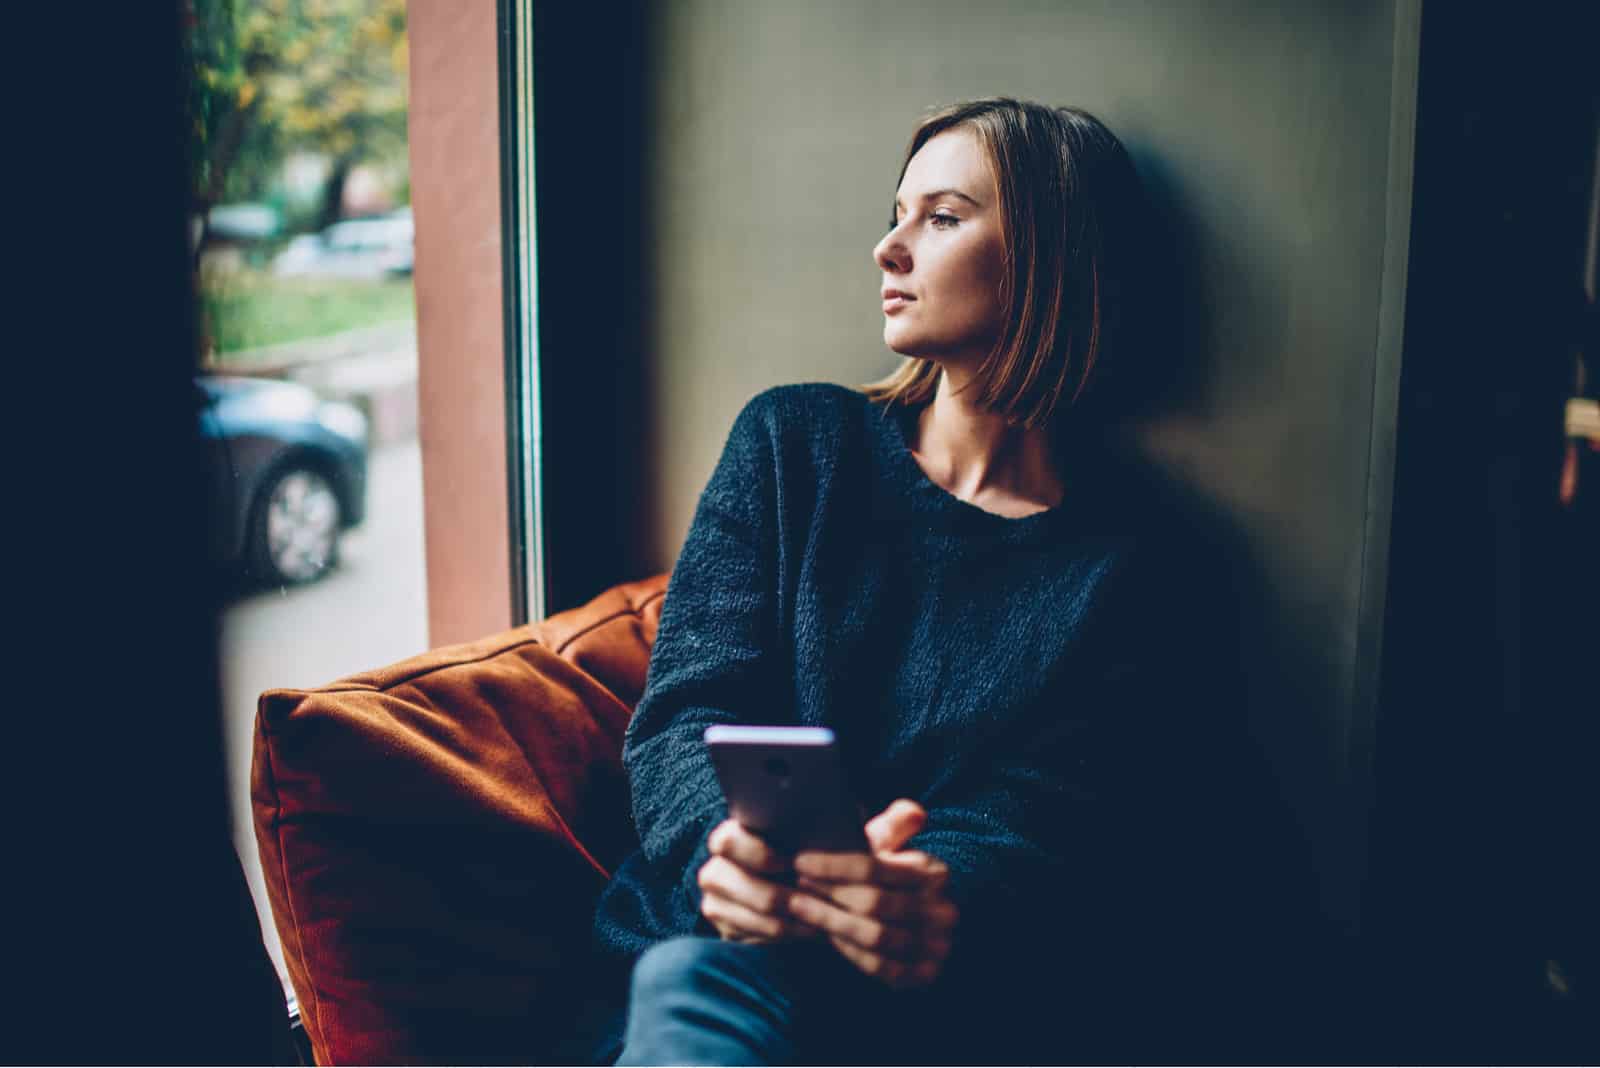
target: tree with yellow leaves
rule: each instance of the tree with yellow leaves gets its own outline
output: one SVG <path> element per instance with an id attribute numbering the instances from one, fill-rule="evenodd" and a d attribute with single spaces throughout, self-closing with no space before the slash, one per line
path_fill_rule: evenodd
<path id="1" fill-rule="evenodd" d="M 322 199 L 322 226 L 336 220 L 346 177 L 358 162 L 403 156 L 405 150 L 408 64 L 405 0 L 184 0 L 192 73 L 190 98 L 194 201 L 203 226 L 195 252 L 196 266 L 210 236 L 204 221 L 214 204 L 258 193 L 270 173 L 293 151 L 310 151 L 326 156 L 332 164 Z"/>

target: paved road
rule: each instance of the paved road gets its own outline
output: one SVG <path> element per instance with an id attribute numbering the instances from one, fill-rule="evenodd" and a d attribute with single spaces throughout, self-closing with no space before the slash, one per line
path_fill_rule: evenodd
<path id="1" fill-rule="evenodd" d="M 376 449 L 370 456 L 367 519 L 342 539 L 340 567 L 311 587 L 258 593 L 233 604 L 224 613 L 221 641 L 225 738 L 234 839 L 263 923 L 263 937 L 281 977 L 285 975 L 279 943 L 270 919 L 249 812 L 249 774 L 256 699 L 263 690 L 276 687 L 311 687 L 423 651 L 427 646 L 426 601 L 420 454 L 415 438 Z"/>

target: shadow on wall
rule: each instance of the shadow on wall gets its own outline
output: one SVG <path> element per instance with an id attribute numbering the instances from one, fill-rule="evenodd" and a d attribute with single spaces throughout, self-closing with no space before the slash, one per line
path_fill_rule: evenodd
<path id="1" fill-rule="evenodd" d="M 1133 328 L 1133 348 L 1138 352 L 1137 373 L 1117 383 L 1116 402 L 1139 420 L 1156 420 L 1182 412 L 1193 412 L 1206 393 L 1216 373 L 1214 346 L 1209 343 L 1214 329 L 1213 312 L 1217 302 L 1206 283 L 1210 275 L 1197 215 L 1193 212 L 1177 176 L 1158 154 L 1129 142 L 1129 151 L 1143 184 L 1144 218 L 1136 239 L 1140 247 L 1138 283 L 1145 292 L 1144 304 L 1152 313 L 1127 325 Z"/>
<path id="2" fill-rule="evenodd" d="M 1228 450 L 1251 447 L 1251 434 L 1224 434 L 1223 428 L 1271 399 L 1289 341 L 1286 316 L 1287 286 L 1264 266 L 1274 261 L 1269 234 L 1250 230 L 1252 216 L 1242 203 L 1218 215 L 1215 204 L 1201 214 L 1177 169 L 1150 147 L 1124 136 L 1144 186 L 1146 225 L 1138 235 L 1142 264 L 1138 281 L 1152 314 L 1133 324 L 1137 369 L 1115 384 L 1117 405 L 1131 412 L 1133 432 L 1126 445 L 1165 511 L 1203 543 L 1227 580 L 1218 614 L 1232 613 L 1239 655 L 1242 743 L 1252 750 L 1273 836 L 1307 901 L 1298 903 L 1308 937 L 1326 946 L 1353 923 L 1358 854 L 1348 834 L 1355 821 L 1343 765 L 1343 698 L 1339 635 L 1327 633 L 1329 613 L 1291 600 L 1268 560 L 1262 518 L 1245 519 L 1254 488 L 1237 484 L 1242 468 Z M 1203 220 L 1220 217 L 1230 220 L 1226 232 Z M 1245 182 L 1212 184 L 1225 189 L 1245 189 Z"/>
<path id="3" fill-rule="evenodd" d="M 1140 992 L 1137 998 L 1107 1007 L 1127 1035 L 1143 1035 L 1151 1018 L 1164 1019 L 1174 1045 L 1143 1048 L 1147 1057 L 1285 1063 L 1330 1057 L 1347 986 L 1300 799 L 1284 787 L 1313 736 L 1310 705 L 1281 716 L 1284 688 L 1263 623 L 1273 611 L 1237 523 L 1215 500 L 1159 464 L 1128 451 L 1117 458 L 1118 511 L 1133 515 L 1151 553 L 1159 618 L 1144 619 L 1129 640 L 1159 652 L 1159 663 L 1129 696 L 1125 730 L 1116 837 L 1105 857 L 1107 870 L 1118 872 L 1116 902 L 1099 911 L 1103 924 L 1128 923 L 1116 930 L 1102 976 L 1112 989 Z M 1275 719 L 1286 728 L 1275 733 L 1265 725 Z"/>
<path id="4" fill-rule="evenodd" d="M 1210 197 L 1202 208 L 1194 190 L 1199 187 L 1154 147 L 1123 137 L 1143 184 L 1143 224 L 1135 235 L 1142 261 L 1137 281 L 1151 314 L 1132 324 L 1140 357 L 1137 376 L 1119 385 L 1118 399 L 1140 422 L 1159 423 L 1170 419 L 1209 423 L 1274 402 L 1285 366 L 1281 358 L 1290 345 L 1287 282 L 1268 266 L 1286 258 L 1275 235 L 1255 223 L 1256 214 L 1245 200 L 1252 183 L 1245 176 L 1214 173 L 1228 161 L 1209 161 L 1205 185 Z"/>

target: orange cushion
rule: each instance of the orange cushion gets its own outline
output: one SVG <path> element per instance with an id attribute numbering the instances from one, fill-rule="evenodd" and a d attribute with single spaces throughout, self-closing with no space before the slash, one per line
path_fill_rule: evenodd
<path id="1" fill-rule="evenodd" d="M 614 589 L 579 609 L 466 645 L 443 648 L 315 690 L 270 690 L 260 698 L 251 778 L 255 826 L 270 902 L 312 1050 L 320 1064 L 531 1061 L 559 1036 L 576 987 L 571 974 L 587 953 L 590 911 L 608 872 L 634 844 L 619 747 L 642 684 L 667 579 L 662 576 Z"/>

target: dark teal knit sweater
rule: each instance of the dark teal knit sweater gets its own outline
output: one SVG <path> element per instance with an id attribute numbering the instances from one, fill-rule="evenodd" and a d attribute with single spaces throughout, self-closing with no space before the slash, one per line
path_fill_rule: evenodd
<path id="1" fill-rule="evenodd" d="M 1196 715 L 1173 691 L 1195 684 L 1195 638 L 1174 610 L 1183 565 L 1130 497 L 1116 464 L 1089 450 L 1068 458 L 1062 505 L 1022 519 L 1003 518 L 962 501 L 929 480 L 908 450 L 911 409 L 876 406 L 858 392 L 831 385 L 798 385 L 764 391 L 739 413 L 673 572 L 643 695 L 626 735 L 624 754 L 641 848 L 622 864 L 597 908 L 595 937 L 602 952 L 627 960 L 672 934 L 712 931 L 699 915 L 698 869 L 707 858 L 705 836 L 727 811 L 701 738 L 709 723 L 823 724 L 836 732 L 854 789 L 869 813 L 902 796 L 918 800 L 930 816 L 911 844 L 948 862 L 951 894 L 963 914 L 949 970 L 978 969 L 988 953 L 1092 941 L 1108 911 L 1140 897 L 1135 861 L 1157 847 L 1147 825 L 1179 752 L 1199 759 L 1185 722 Z"/>

